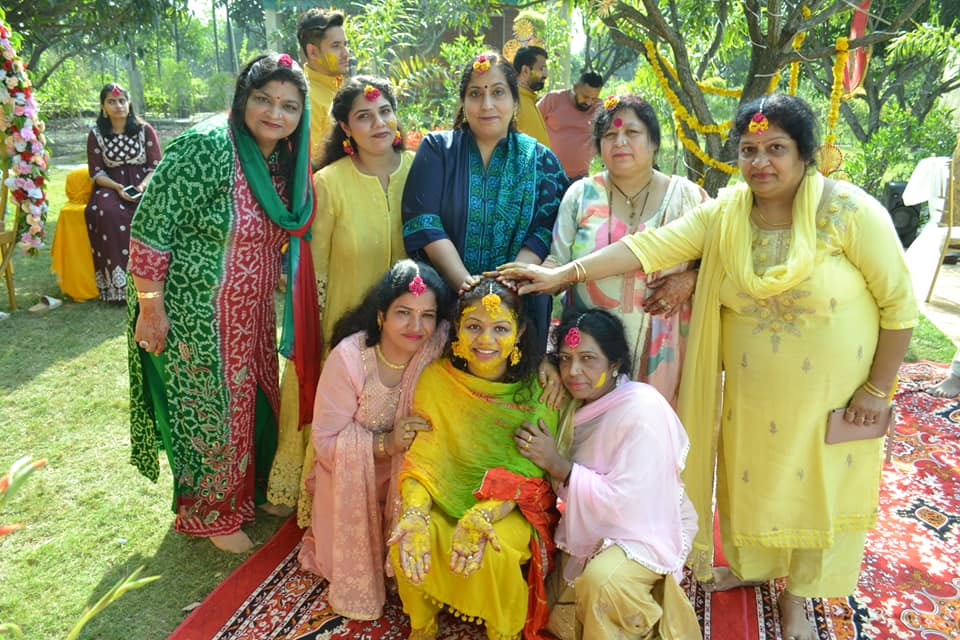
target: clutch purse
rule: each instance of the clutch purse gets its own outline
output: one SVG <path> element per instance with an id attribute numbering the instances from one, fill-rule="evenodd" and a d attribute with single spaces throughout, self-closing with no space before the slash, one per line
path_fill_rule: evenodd
<path id="1" fill-rule="evenodd" d="M 825 439 L 825 444 L 833 444 L 851 441 L 879 438 L 887 434 L 895 422 L 894 417 L 895 405 L 891 404 L 888 411 L 879 418 L 876 423 L 860 425 L 847 422 L 844 418 L 845 408 L 834 409 L 829 414 Z"/>

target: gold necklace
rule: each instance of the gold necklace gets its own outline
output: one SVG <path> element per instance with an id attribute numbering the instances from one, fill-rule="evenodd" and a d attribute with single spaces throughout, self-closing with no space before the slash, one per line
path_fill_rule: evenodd
<path id="1" fill-rule="evenodd" d="M 783 228 L 788 227 L 792 225 L 792 219 L 782 223 L 775 223 L 768 220 L 761 212 L 759 207 L 755 204 L 753 209 L 756 213 L 760 221 L 764 224 L 770 227 L 775 228 Z"/>
<path id="2" fill-rule="evenodd" d="M 636 212 L 635 202 L 641 193 L 647 192 L 640 209 L 641 215 L 645 208 L 649 194 L 648 188 L 652 183 L 654 176 L 653 170 L 651 172 L 651 176 L 647 183 L 632 196 L 628 196 L 615 182 L 611 175 L 610 181 L 613 186 L 625 200 L 631 209 L 631 224 Z"/>
<path id="3" fill-rule="evenodd" d="M 379 343 L 375 345 L 375 351 L 378 358 L 381 362 L 389 368 L 396 370 L 404 370 L 407 365 L 406 363 L 402 364 L 397 364 L 392 362 L 386 358 L 382 351 Z"/>

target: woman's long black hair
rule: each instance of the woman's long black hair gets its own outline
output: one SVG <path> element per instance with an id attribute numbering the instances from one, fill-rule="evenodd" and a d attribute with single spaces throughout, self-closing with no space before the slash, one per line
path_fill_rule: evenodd
<path id="1" fill-rule="evenodd" d="M 140 117 L 136 115 L 133 104 L 130 100 L 129 92 L 116 82 L 111 82 L 104 85 L 100 92 L 100 112 L 96 121 L 96 127 L 104 138 L 114 135 L 111 121 L 104 111 L 103 106 L 107 96 L 111 94 L 115 88 L 127 98 L 128 104 L 128 113 L 124 128 L 124 134 L 131 137 L 136 136 L 143 129 L 144 122 Z"/>

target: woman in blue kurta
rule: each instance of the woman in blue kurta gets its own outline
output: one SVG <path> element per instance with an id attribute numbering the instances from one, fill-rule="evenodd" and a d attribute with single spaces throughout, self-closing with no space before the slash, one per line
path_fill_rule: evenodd
<path id="1" fill-rule="evenodd" d="M 499 54 L 489 53 L 477 57 L 465 67 L 460 80 L 460 104 L 452 131 L 434 132 L 424 137 L 419 147 L 405 187 L 402 208 L 404 240 L 409 256 L 429 260 L 456 291 L 469 288 L 479 280 L 479 275 L 509 260 L 540 264 L 549 252 L 555 218 L 568 181 L 554 153 L 531 137 L 517 131 L 514 122 L 520 95 L 514 70 Z M 545 329 L 547 297 L 540 300 L 538 326 Z"/>

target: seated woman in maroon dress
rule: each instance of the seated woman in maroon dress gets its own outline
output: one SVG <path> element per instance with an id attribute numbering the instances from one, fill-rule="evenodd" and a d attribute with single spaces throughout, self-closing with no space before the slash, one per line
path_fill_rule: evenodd
<path id="1" fill-rule="evenodd" d="M 100 115 L 88 136 L 87 149 L 87 162 L 94 187 L 85 211 L 85 216 L 93 254 L 96 281 L 101 301 L 123 303 L 126 298 L 126 272 L 128 260 L 131 222 L 140 198 L 161 158 L 160 144 L 155 130 L 136 115 L 130 102 L 128 91 L 116 83 L 107 83 L 100 92 Z"/>

